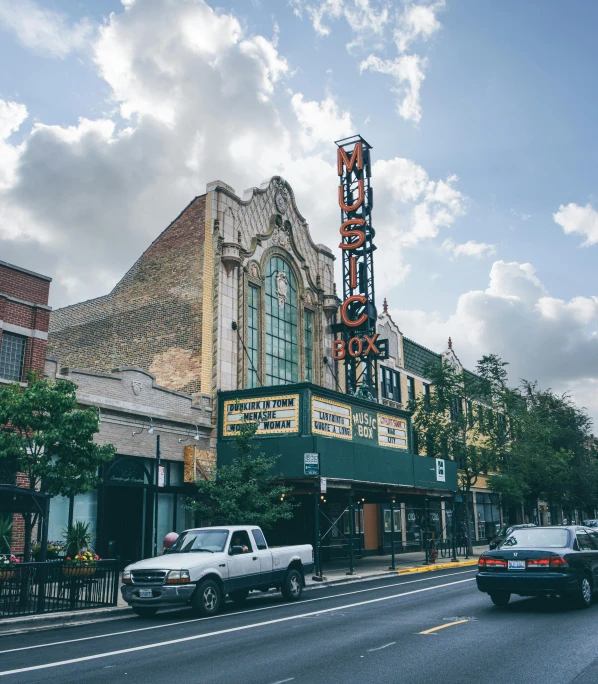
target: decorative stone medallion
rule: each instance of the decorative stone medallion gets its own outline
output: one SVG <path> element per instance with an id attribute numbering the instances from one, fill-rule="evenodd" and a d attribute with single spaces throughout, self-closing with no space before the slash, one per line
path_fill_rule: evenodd
<path id="1" fill-rule="evenodd" d="M 286 212 L 288 202 L 287 195 L 286 191 L 283 186 L 279 186 L 275 195 L 275 205 L 278 212 L 282 214 Z"/>
<path id="2" fill-rule="evenodd" d="M 284 308 L 288 292 L 288 281 L 286 273 L 283 271 L 278 271 L 276 278 L 276 289 L 278 297 L 279 308 Z"/>
<path id="3" fill-rule="evenodd" d="M 139 395 L 141 391 L 143 386 L 141 381 L 132 381 L 132 387 L 134 395 L 137 396 Z"/>

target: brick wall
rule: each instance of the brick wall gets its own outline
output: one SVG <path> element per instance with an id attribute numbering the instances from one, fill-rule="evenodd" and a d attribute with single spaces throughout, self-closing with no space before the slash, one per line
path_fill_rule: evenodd
<path id="1" fill-rule="evenodd" d="M 203 275 L 203 256 L 205 225 L 205 195 L 195 199 L 150 246 L 108 296 L 56 310 L 52 315 L 48 348 L 49 354 L 58 357 L 64 365 L 106 372 L 116 367 L 137 366 L 154 374 L 158 385 L 191 394 L 200 390 Z"/>
<path id="2" fill-rule="evenodd" d="M 0 346 L 2 341 L 3 327 L 9 329 L 10 325 L 25 329 L 29 331 L 33 330 L 47 333 L 49 327 L 50 311 L 47 305 L 49 292 L 50 278 L 25 271 L 16 266 L 0 262 L 0 326 Z M 35 370 L 43 373 L 47 341 L 39 337 L 28 337 L 26 343 L 24 363 L 24 373 L 28 370 Z M 16 330 L 17 334 L 21 332 Z"/>
<path id="3" fill-rule="evenodd" d="M 30 302 L 46 305 L 48 304 L 50 282 L 49 278 L 25 271 L 0 261 L 0 292 L 4 292 L 10 296 Z"/>

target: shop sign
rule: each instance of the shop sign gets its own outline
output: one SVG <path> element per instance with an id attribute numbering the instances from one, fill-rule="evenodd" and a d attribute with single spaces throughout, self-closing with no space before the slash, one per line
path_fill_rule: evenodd
<path id="1" fill-rule="evenodd" d="M 312 399 L 312 433 L 352 440 L 351 424 L 352 410 L 349 405 L 327 400 L 314 396 Z"/>
<path id="2" fill-rule="evenodd" d="M 298 432 L 299 394 L 278 396 L 246 399 L 242 401 L 230 400 L 224 402 L 223 436 L 232 436 L 240 431 L 244 422 L 258 423 L 257 435 L 265 435 Z"/>
<path id="3" fill-rule="evenodd" d="M 407 449 L 407 425 L 406 420 L 378 413 L 378 441 L 381 446 L 402 449 Z"/>
<path id="4" fill-rule="evenodd" d="M 343 302 L 340 309 L 342 339 L 333 341 L 333 359 L 344 360 L 346 387 L 356 390 L 359 385 L 368 384 L 377 397 L 377 358 L 388 358 L 388 340 L 380 340 L 376 328 L 377 317 L 374 299 L 374 282 L 373 253 L 376 248 L 373 243 L 375 233 L 372 226 L 372 216 L 373 197 L 370 181 L 371 173 L 370 146 L 361 136 L 354 136 L 336 142 L 337 146 L 338 201 L 341 211 L 340 242 L 339 247 L 342 251 L 343 293 Z"/>
<path id="5" fill-rule="evenodd" d="M 323 493 L 323 494 L 327 492 L 327 478 L 321 478 L 320 481 L 320 492 Z"/>
<path id="6" fill-rule="evenodd" d="M 367 410 L 353 410 L 353 437 L 358 441 L 366 442 L 371 444 L 378 442 L 377 419 L 377 414 Z"/>
<path id="7" fill-rule="evenodd" d="M 445 460 L 437 458 L 436 461 L 436 480 L 439 482 L 446 482 L 445 469 Z"/>
<path id="8" fill-rule="evenodd" d="M 319 473 L 319 454 L 315 453 L 304 453 L 304 474 L 307 476 L 317 476 Z"/>

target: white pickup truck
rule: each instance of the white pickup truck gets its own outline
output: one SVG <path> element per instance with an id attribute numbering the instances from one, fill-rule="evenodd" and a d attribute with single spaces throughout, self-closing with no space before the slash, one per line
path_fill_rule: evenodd
<path id="1" fill-rule="evenodd" d="M 255 526 L 224 526 L 192 529 L 184 531 L 166 555 L 140 561 L 124 568 L 121 591 L 123 598 L 138 616 L 151 617 L 162 607 L 190 604 L 196 614 L 208 617 L 217 613 L 227 594 L 238 606 L 244 602 L 251 590 L 266 591 L 273 587 L 280 589 L 285 599 L 291 601 L 300 600 L 305 582 L 305 575 L 313 571 L 313 549 L 311 545 L 301 545 L 269 548 L 261 529 Z"/>

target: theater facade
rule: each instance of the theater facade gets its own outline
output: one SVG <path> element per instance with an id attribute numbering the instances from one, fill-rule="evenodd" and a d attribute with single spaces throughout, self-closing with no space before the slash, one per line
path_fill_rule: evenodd
<path id="1" fill-rule="evenodd" d="M 398 344 L 389 339 L 387 313 L 377 314 L 372 289 L 368 290 L 366 343 L 359 329 L 351 331 L 351 371 L 357 380 L 364 367 L 369 374 L 352 388 L 347 385 L 344 360 L 338 354 L 342 316 L 357 318 L 361 300 L 340 300 L 334 281 L 335 254 L 339 252 L 316 242 L 296 202 L 291 185 L 279 176 L 239 195 L 222 181 L 211 182 L 151 244 L 109 294 L 52 312 L 48 348 L 56 374 L 92 378 L 94 390 L 85 393 L 84 402 L 109 407 L 122 430 L 102 430 L 97 440 L 114 442 L 119 458 L 130 471 L 136 458 L 145 465 L 137 480 L 123 476 L 116 487 L 110 472 L 89 516 L 97 516 L 98 530 L 116 529 L 119 516 L 137 521 L 127 533 L 145 541 L 138 546 L 148 556 L 153 526 L 164 529 L 164 518 L 181 530 L 188 521 L 179 506 L 195 478 L 213 476 L 215 467 L 231 462 L 233 437 L 242 419 L 260 423 L 255 445 L 265 453 L 279 454 L 277 476 L 292 486 L 297 508 L 293 521 L 278 526 L 271 534 L 276 543 L 313 542 L 319 534 L 324 558 L 347 554 L 347 537 L 353 529 L 357 554 L 388 552 L 392 529 L 397 551 L 421 548 L 425 528 L 436 538 L 446 533 L 457 482 L 455 464 L 415 454 L 406 391 L 400 401 L 383 401 L 383 364 L 394 369 L 405 367 Z M 156 467 L 155 435 L 161 428 L 169 432 L 168 450 L 162 455 L 162 466 L 176 475 L 165 492 Z M 357 354 L 377 346 L 377 331 L 384 360 L 377 366 Z M 107 537 L 97 539 L 98 549 L 106 553 L 115 543 Z M 112 395 L 114 368 L 119 378 L 119 396 Z M 132 488 L 144 486 L 148 493 L 131 496 Z M 165 402 L 178 402 L 176 410 L 165 409 Z M 126 422 L 121 416 L 126 394 Z M 143 438 L 131 435 L 144 428 Z"/>

